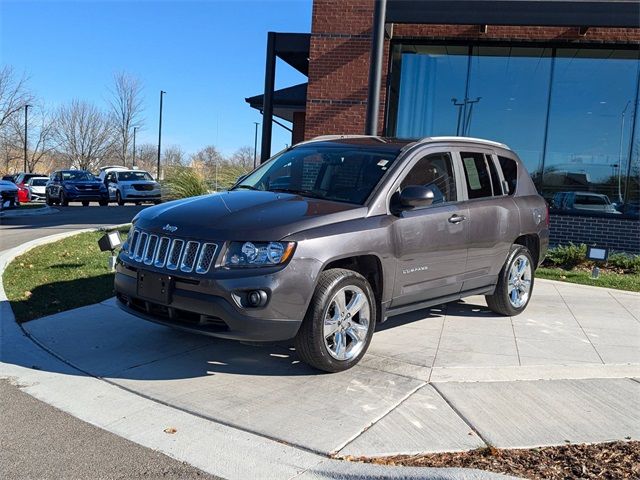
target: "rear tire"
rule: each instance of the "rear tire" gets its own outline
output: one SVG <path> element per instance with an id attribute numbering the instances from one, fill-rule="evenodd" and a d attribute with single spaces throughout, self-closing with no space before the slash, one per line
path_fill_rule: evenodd
<path id="1" fill-rule="evenodd" d="M 494 294 L 485 296 L 489 309 L 496 313 L 507 316 L 514 316 L 523 312 L 529 303 L 533 291 L 534 281 L 534 264 L 532 256 L 530 252 L 526 247 L 517 244 L 512 246 L 506 261 L 500 273 Z"/>
<path id="2" fill-rule="evenodd" d="M 331 269 L 322 272 L 312 299 L 301 326 L 295 339 L 296 350 L 301 359 L 308 364 L 320 370 L 331 372 L 343 371 L 356 365 L 365 354 L 371 341 L 375 329 L 377 314 L 375 297 L 368 281 L 359 273 L 344 269 Z"/>

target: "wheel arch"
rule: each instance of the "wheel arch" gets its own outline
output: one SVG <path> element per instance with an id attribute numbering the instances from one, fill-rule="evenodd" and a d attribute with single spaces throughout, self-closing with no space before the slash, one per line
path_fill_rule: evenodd
<path id="1" fill-rule="evenodd" d="M 335 268 L 340 268 L 354 271 L 360 274 L 367 279 L 374 293 L 376 302 L 377 322 L 381 321 L 381 309 L 384 287 L 384 276 L 382 262 L 380 258 L 374 254 L 362 254 L 333 259 L 325 264 L 322 271 L 324 271 Z"/>
<path id="2" fill-rule="evenodd" d="M 524 234 L 515 239 L 513 243 L 519 245 L 526 247 L 530 252 L 533 258 L 534 264 L 534 268 L 538 267 L 541 260 L 540 257 L 540 237 L 536 234 Z"/>

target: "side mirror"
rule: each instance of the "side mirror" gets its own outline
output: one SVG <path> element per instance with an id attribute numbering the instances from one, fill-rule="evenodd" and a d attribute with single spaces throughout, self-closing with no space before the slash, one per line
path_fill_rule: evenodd
<path id="1" fill-rule="evenodd" d="M 434 192 L 429 188 L 422 186 L 411 185 L 403 188 L 399 196 L 400 205 L 404 208 L 412 208 L 432 205 L 434 198 Z"/>

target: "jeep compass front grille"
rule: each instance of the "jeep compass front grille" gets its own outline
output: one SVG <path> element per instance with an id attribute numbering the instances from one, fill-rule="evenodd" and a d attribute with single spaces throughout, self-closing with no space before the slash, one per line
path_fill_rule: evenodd
<path id="1" fill-rule="evenodd" d="M 150 234 L 139 229 L 134 229 L 128 237 L 126 254 L 130 260 L 148 265 L 153 265 L 159 268 L 165 268 L 169 270 L 179 270 L 186 273 L 194 272 L 198 274 L 206 274 L 212 266 L 217 248 L 216 243 L 203 242 Z"/>

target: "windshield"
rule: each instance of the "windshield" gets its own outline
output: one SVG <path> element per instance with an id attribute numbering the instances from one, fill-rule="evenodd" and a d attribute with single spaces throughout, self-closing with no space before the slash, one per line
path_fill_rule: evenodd
<path id="1" fill-rule="evenodd" d="M 38 178 L 36 179 L 32 179 L 30 182 L 32 186 L 45 186 L 48 180 L 48 178 Z"/>
<path id="2" fill-rule="evenodd" d="M 95 180 L 94 175 L 88 172 L 82 171 L 68 171 L 66 172 L 62 172 L 62 180 L 65 181 L 71 180 L 76 181 L 91 181 Z"/>
<path id="3" fill-rule="evenodd" d="M 397 157 L 399 150 L 386 148 L 378 149 L 360 146 L 330 146 L 319 144 L 309 144 L 285 152 L 266 163 L 239 183 L 234 189 L 246 189 L 288 192 L 316 198 L 359 204 L 363 204 L 381 178 Z"/>
<path id="4" fill-rule="evenodd" d="M 118 172 L 117 177 L 119 181 L 153 181 L 153 179 L 148 172 L 141 171 L 133 171 L 129 172 Z"/>

